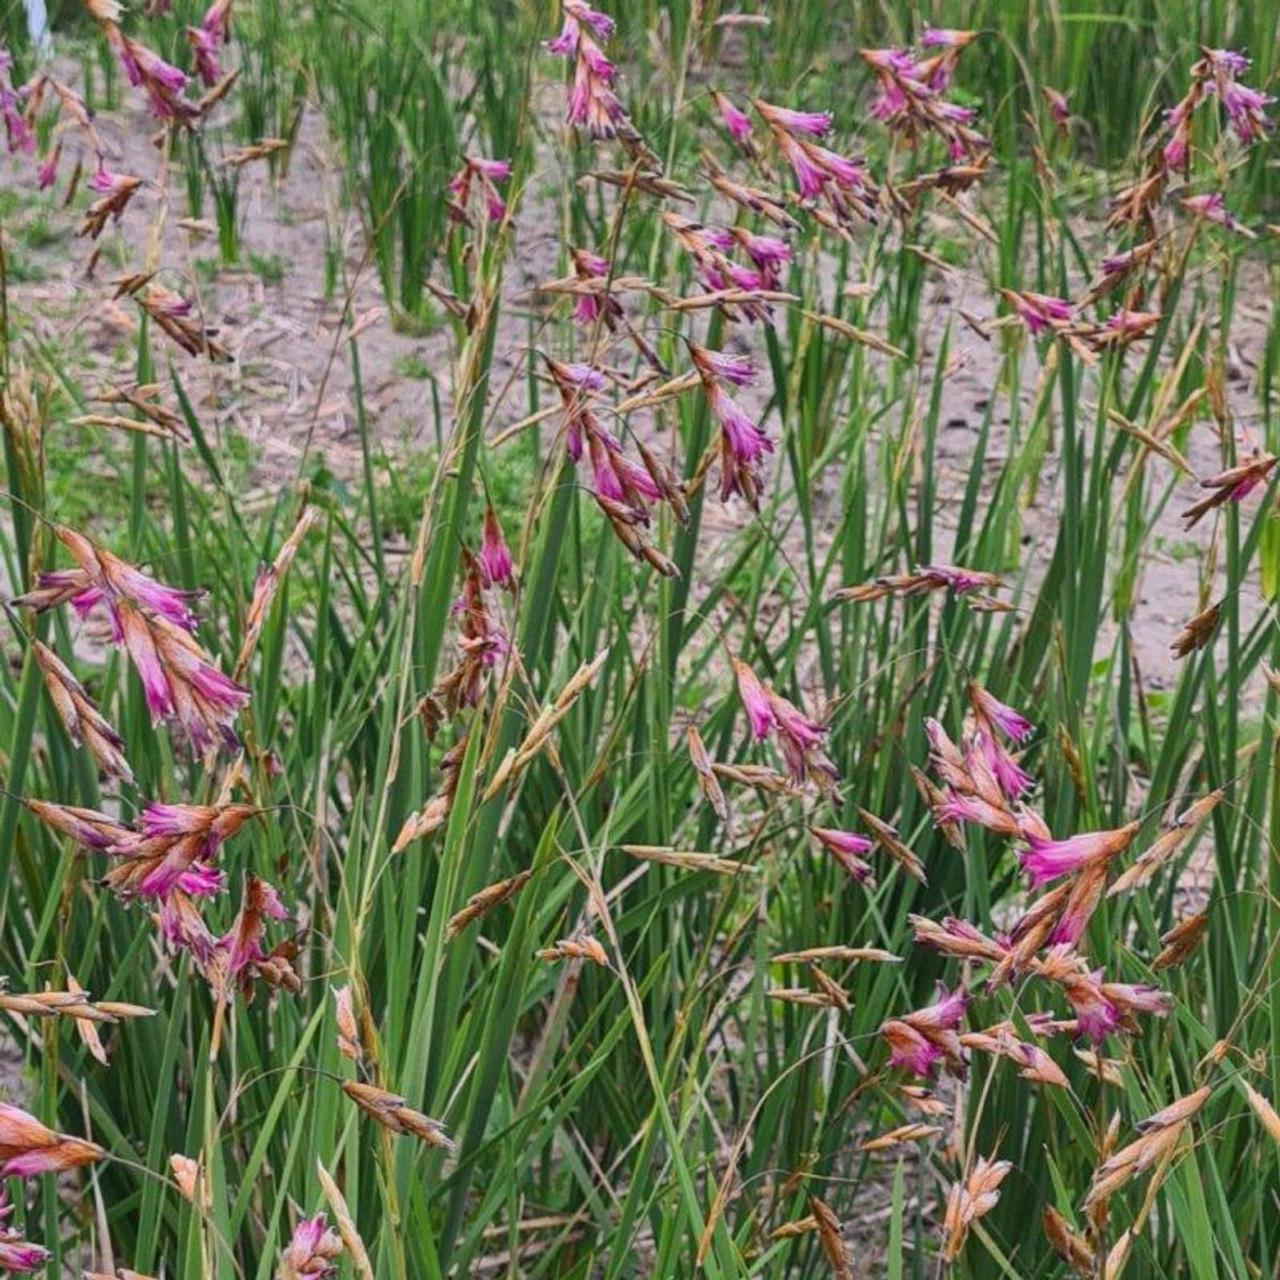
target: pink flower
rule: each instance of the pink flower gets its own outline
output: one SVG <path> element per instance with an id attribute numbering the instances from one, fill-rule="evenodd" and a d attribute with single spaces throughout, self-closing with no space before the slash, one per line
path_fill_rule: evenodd
<path id="1" fill-rule="evenodd" d="M 605 389 L 606 381 L 604 374 L 589 364 L 574 362 L 564 363 L 547 358 L 552 376 L 563 393 L 567 389 L 571 391 L 599 391 Z"/>
<path id="2" fill-rule="evenodd" d="M 708 402 L 713 415 L 721 426 L 728 446 L 735 459 L 748 464 L 754 463 L 765 453 L 773 451 L 771 442 L 738 404 L 718 387 L 712 387 L 708 393 Z"/>
<path id="3" fill-rule="evenodd" d="M 814 827 L 810 832 L 834 857 L 852 878 L 860 882 L 868 882 L 872 874 L 872 866 L 862 857 L 873 849 L 872 841 L 858 834 L 837 829 Z"/>
<path id="4" fill-rule="evenodd" d="M 340 1256 L 343 1250 L 342 1240 L 335 1232 L 327 1228 L 325 1215 L 321 1213 L 312 1218 L 299 1221 L 289 1244 L 281 1256 L 278 1280 L 318 1280 L 336 1275 L 339 1270 L 333 1260 Z"/>
<path id="5" fill-rule="evenodd" d="M 770 104 L 757 99 L 753 103 L 765 120 L 790 134 L 800 134 L 811 137 L 824 137 L 832 128 L 833 116 L 830 111 L 799 111 Z"/>
<path id="6" fill-rule="evenodd" d="M 732 663 L 736 675 L 739 694 L 746 712 L 752 736 L 758 741 L 764 740 L 776 725 L 776 717 L 765 688 L 756 675 L 746 663 L 738 659 L 733 659 Z"/>
<path id="7" fill-rule="evenodd" d="M 1229 230 L 1238 231 L 1245 230 L 1226 208 L 1223 196 L 1219 193 L 1213 192 L 1183 198 L 1180 202 L 1185 209 L 1196 217 L 1218 224 Z"/>
<path id="8" fill-rule="evenodd" d="M 918 567 L 916 571 L 920 576 L 947 587 L 961 596 L 982 588 L 999 585 L 999 580 L 989 573 L 948 565 L 926 565 Z"/>
<path id="9" fill-rule="evenodd" d="M 1076 1016 L 1076 1032 L 1098 1044 L 1109 1034 L 1119 1029 L 1135 1030 L 1132 1014 L 1143 1013 L 1155 1016 L 1165 1016 L 1171 1007 L 1171 999 L 1168 994 L 1148 986 L 1105 982 L 1102 969 L 1091 972 L 1071 974 L 1061 979 L 1064 993 Z"/>
<path id="10" fill-rule="evenodd" d="M 187 27 L 186 38 L 192 50 L 193 59 L 196 75 L 208 86 L 213 86 L 221 79 L 223 72 L 218 57 L 218 40 L 209 32 L 202 27 Z"/>
<path id="11" fill-rule="evenodd" d="M 1175 136 L 1162 148 L 1162 154 L 1164 161 L 1169 168 L 1176 170 L 1181 168 L 1186 164 L 1188 157 L 1188 145 L 1185 139 L 1179 136 Z"/>
<path id="12" fill-rule="evenodd" d="M 151 632 L 141 615 L 134 610 L 118 610 L 122 625 L 123 641 L 140 679 L 153 729 L 162 721 L 176 716 L 176 709 L 170 687 Z"/>
<path id="13" fill-rule="evenodd" d="M 735 228 L 735 237 L 757 268 L 776 268 L 790 261 L 792 255 L 789 245 L 778 237 L 754 234 L 744 228 Z"/>
<path id="14" fill-rule="evenodd" d="M 1029 720 L 1009 706 L 1000 701 L 975 682 L 971 682 L 969 689 L 970 698 L 976 713 L 991 724 L 1013 742 L 1022 743 L 1032 734 L 1034 727 Z"/>
<path id="15" fill-rule="evenodd" d="M 733 141 L 739 144 L 745 144 L 751 135 L 752 127 L 748 116 L 734 105 L 726 95 L 717 91 L 712 91 L 712 98 L 720 114 L 726 129 Z"/>
<path id="16" fill-rule="evenodd" d="M 868 178 L 864 167 L 860 160 L 843 156 L 824 147 L 814 145 L 809 148 L 809 153 L 819 164 L 825 172 L 838 186 L 852 190 L 858 190 L 868 186 Z"/>
<path id="17" fill-rule="evenodd" d="M 490 505 L 485 511 L 483 543 L 477 559 L 487 585 L 509 585 L 513 579 L 513 558 L 504 538 L 496 513 Z"/>
<path id="18" fill-rule="evenodd" d="M 879 1030 L 891 1049 L 888 1066 L 904 1066 L 919 1076 L 928 1077 L 939 1059 L 945 1059 L 954 1070 L 963 1071 L 964 1053 L 955 1031 L 963 1020 L 969 997 L 963 987 L 959 987 L 949 993 L 943 988 L 934 1004 L 884 1023 Z"/>
<path id="19" fill-rule="evenodd" d="M 1071 118 L 1068 96 L 1059 90 L 1046 86 L 1041 89 L 1049 109 L 1050 115 L 1056 125 L 1064 131 L 1068 128 Z"/>
<path id="20" fill-rule="evenodd" d="M 591 7 L 580 0 L 565 0 L 564 9 L 566 21 L 572 20 L 581 25 L 589 27 L 599 39 L 608 39 L 614 31 L 615 23 L 612 17 Z"/>
<path id="21" fill-rule="evenodd" d="M 814 161 L 810 151 L 788 134 L 784 134 L 779 140 L 785 155 L 792 169 L 800 195 L 807 200 L 821 195 L 826 179 L 825 171 Z"/>
<path id="22" fill-rule="evenodd" d="M 45 190 L 52 186 L 55 181 L 62 148 L 58 145 L 50 150 L 48 154 L 38 167 L 37 172 L 37 185 L 40 190 Z"/>
<path id="23" fill-rule="evenodd" d="M 1204 53 L 1210 70 L 1215 74 L 1225 77 L 1231 77 L 1246 73 L 1251 62 L 1243 52 L 1224 49 L 1205 49 Z"/>
<path id="24" fill-rule="evenodd" d="M 45 1173 L 55 1173 L 93 1163 L 105 1156 L 103 1150 L 94 1143 L 54 1132 L 23 1110 L 8 1103 L 0 1103 L 0 1177 L 30 1177 Z"/>
<path id="25" fill-rule="evenodd" d="M 932 48 L 939 47 L 948 48 L 963 47 L 971 41 L 973 33 L 965 30 L 948 29 L 926 26 L 921 33 L 920 42 L 921 48 Z"/>
<path id="26" fill-rule="evenodd" d="M 936 1061 L 944 1055 L 942 1050 L 906 1022 L 897 1020 L 888 1020 L 881 1026 L 880 1031 L 890 1049 L 889 1067 L 902 1066 L 920 1078 L 927 1078 L 932 1074 Z"/>
<path id="27" fill-rule="evenodd" d="M 1029 848 L 1020 854 L 1022 868 L 1032 877 L 1032 886 L 1036 887 L 1061 876 L 1075 873 L 1095 862 L 1108 861 L 1127 848 L 1141 824 L 1134 822 L 1118 829 L 1085 833 L 1059 840 L 1047 839 L 1029 830 L 1023 835 Z"/>
<path id="28" fill-rule="evenodd" d="M 1017 800 L 1034 786 L 1033 780 L 999 742 L 989 734 L 981 732 L 978 736 L 980 749 L 1004 796 L 1010 800 Z"/>
<path id="29" fill-rule="evenodd" d="M 467 155 L 461 168 L 450 180 L 446 187 L 450 196 L 449 213 L 455 222 L 469 223 L 468 208 L 472 200 L 474 190 L 484 205 L 488 221 L 499 221 L 506 215 L 506 204 L 493 182 L 508 178 L 511 170 L 510 162 Z"/>
<path id="30" fill-rule="evenodd" d="M 1015 313 L 1034 337 L 1047 329 L 1057 327 L 1070 321 L 1074 307 L 1069 300 L 1032 292 L 1003 290 L 1004 295 L 1011 304 Z"/>
<path id="31" fill-rule="evenodd" d="M 16 1239 L 0 1238 L 0 1270 L 15 1273 L 32 1273 L 43 1269 L 50 1256 L 49 1252 L 41 1246 Z M 11 1233 L 5 1232 L 6 1237 Z"/>
<path id="32" fill-rule="evenodd" d="M 807 718 L 787 700 L 768 687 L 766 691 L 775 716 L 778 746 L 793 782 L 802 783 L 812 775 L 820 786 L 838 781 L 839 773 L 832 761 L 822 751 L 828 733 L 826 728 Z"/>
<path id="33" fill-rule="evenodd" d="M 1068 882 L 1070 891 L 1058 917 L 1047 939 L 1049 946 L 1063 945 L 1074 947 L 1079 943 L 1100 901 L 1107 879 L 1106 863 L 1092 863 L 1079 873 L 1072 882 Z"/>
<path id="34" fill-rule="evenodd" d="M 713 351 L 690 344 L 690 350 L 695 366 L 704 379 L 723 381 L 739 386 L 748 384 L 754 380 L 755 370 L 750 356 Z"/>
<path id="35" fill-rule="evenodd" d="M 937 805 L 933 811 L 935 822 L 941 825 L 949 823 L 971 823 L 1005 836 L 1016 836 L 1021 833 L 1017 818 L 1006 810 L 976 796 L 951 790 L 941 804 Z"/>
<path id="36" fill-rule="evenodd" d="M 1277 100 L 1271 95 L 1233 82 L 1224 86 L 1220 93 L 1220 99 L 1239 141 L 1246 145 L 1262 139 L 1270 131 L 1272 124 L 1265 113 L 1265 108 Z"/>
<path id="37" fill-rule="evenodd" d="M 19 109 L 20 95 L 13 89 L 10 77 L 13 61 L 7 50 L 0 49 L 0 116 L 4 121 L 8 150 L 14 154 L 29 154 L 34 152 L 36 144 L 35 136 L 24 115 Z"/>

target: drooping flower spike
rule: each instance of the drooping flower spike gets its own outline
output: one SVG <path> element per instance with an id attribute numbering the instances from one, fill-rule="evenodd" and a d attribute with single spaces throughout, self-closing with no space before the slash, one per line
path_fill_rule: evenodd
<path id="1" fill-rule="evenodd" d="M 0 1191 L 0 1270 L 9 1273 L 33 1273 L 43 1270 L 51 1255 L 43 1246 L 23 1240 L 22 1233 L 9 1224 L 8 1220 L 13 1213 L 15 1207 L 8 1197 L 7 1192 Z"/>
<path id="2" fill-rule="evenodd" d="M 306 506 L 288 536 L 282 544 L 272 563 L 260 565 L 251 599 L 246 611 L 244 634 L 234 669 L 236 678 L 242 676 L 256 647 L 273 601 L 280 586 L 288 572 L 306 535 L 321 520 L 318 508 Z"/>
<path id="3" fill-rule="evenodd" d="M 1223 195 L 1218 191 L 1181 198 L 1180 204 L 1197 219 L 1214 223 L 1250 239 L 1256 238 L 1255 233 L 1237 220 L 1226 207 Z"/>
<path id="4" fill-rule="evenodd" d="M 814 827 L 810 832 L 832 855 L 850 877 L 871 887 L 873 883 L 871 865 L 863 857 L 873 849 L 873 841 L 855 833 L 832 828 Z"/>
<path id="5" fill-rule="evenodd" d="M 715 771 L 714 763 L 696 726 L 690 724 L 686 731 L 686 742 L 689 756 L 701 794 L 721 822 L 727 822 L 729 817 L 728 805 L 723 789 Z"/>
<path id="6" fill-rule="evenodd" d="M 54 1132 L 28 1113 L 11 1104 L 0 1102 L 0 1177 L 28 1178 L 47 1173 L 57 1173 L 95 1163 L 106 1154 L 97 1144 L 78 1138 Z"/>
<path id="7" fill-rule="evenodd" d="M 456 1144 L 449 1136 L 441 1123 L 408 1106 L 404 1098 L 372 1085 L 354 1081 L 344 1081 L 341 1086 L 344 1093 L 363 1111 L 372 1117 L 382 1127 L 396 1134 L 412 1136 L 431 1146 L 450 1151 L 456 1149 Z"/>
<path id="8" fill-rule="evenodd" d="M 615 25 L 612 18 L 581 0 L 564 0 L 561 32 L 544 46 L 549 53 L 566 58 L 572 65 L 572 77 L 565 117 L 569 124 L 585 127 L 592 138 L 617 139 L 632 158 L 653 169 L 661 167 L 633 125 L 613 87 L 617 67 L 605 56 L 600 42 L 608 39 Z"/>
<path id="9" fill-rule="evenodd" d="M 911 925 L 916 943 L 929 947 L 945 955 L 958 958 L 999 963 L 1009 953 L 1008 941 L 988 937 L 967 921 L 948 916 L 939 923 L 918 915 L 909 915 L 908 920 Z"/>
<path id="10" fill-rule="evenodd" d="M 288 913 L 275 888 L 263 879 L 251 875 L 247 877 L 241 908 L 231 929 L 214 943 L 203 965 L 203 971 L 216 1000 L 229 1000 L 237 986 L 246 1001 L 252 1000 L 256 982 L 260 981 L 274 989 L 284 989 L 296 994 L 301 990 L 301 982 L 293 967 L 297 949 L 292 939 L 287 939 L 268 952 L 264 944 L 267 921 L 288 921 Z"/>
<path id="11" fill-rule="evenodd" d="M 731 233 L 756 270 L 762 287 L 767 290 L 778 290 L 781 286 L 781 268 L 792 258 L 790 246 L 778 237 L 756 234 L 741 226 L 734 226 Z"/>
<path id="12" fill-rule="evenodd" d="M 1095 1171 L 1089 1192 L 1084 1201 L 1085 1208 L 1106 1202 L 1129 1181 L 1149 1169 L 1156 1168 L 1176 1149 L 1191 1120 L 1209 1098 L 1213 1088 L 1206 1085 L 1174 1102 L 1135 1126 L 1141 1136 L 1133 1142 L 1109 1155 Z"/>
<path id="13" fill-rule="evenodd" d="M 504 536 L 497 514 L 491 505 L 486 507 L 483 523 L 483 542 L 477 558 L 485 585 L 514 588 L 514 561 Z"/>
<path id="14" fill-rule="evenodd" d="M 701 281 L 713 294 L 734 293 L 733 302 L 718 301 L 719 309 L 730 318 L 740 315 L 751 321 L 764 320 L 769 314 L 768 300 L 745 296 L 767 290 L 766 276 L 757 266 L 747 267 L 732 260 L 729 255 L 738 243 L 734 234 L 727 230 L 706 225 L 667 210 L 660 215 L 663 222 L 673 234 L 680 246 L 691 257 Z"/>
<path id="15" fill-rule="evenodd" d="M 49 696 L 71 740 L 78 746 L 85 746 L 106 777 L 132 782 L 133 774 L 124 752 L 124 741 L 100 712 L 68 667 L 49 648 L 38 641 L 34 641 L 32 651 L 41 670 Z"/>
<path id="16" fill-rule="evenodd" d="M 1034 726 L 1025 716 L 996 698 L 975 681 L 971 681 L 968 687 L 970 702 L 978 718 L 1016 744 L 1023 744 L 1034 731 Z"/>
<path id="17" fill-rule="evenodd" d="M 884 1022 L 879 1031 L 890 1050 L 889 1067 L 902 1066 L 923 1078 L 928 1078 L 941 1060 L 953 1074 L 963 1075 L 966 1069 L 965 1052 L 957 1034 L 968 1003 L 968 997 L 962 986 L 951 992 L 940 989 L 938 999 L 932 1005 Z"/>
<path id="18" fill-rule="evenodd" d="M 1238 77 L 1248 72 L 1249 59 L 1242 53 L 1233 50 L 1204 48 L 1201 59 L 1191 68 L 1194 81 L 1205 84 L 1208 91 L 1217 97 L 1237 139 L 1246 146 L 1265 138 L 1273 126 L 1266 114 L 1266 108 L 1275 101 L 1274 97 L 1239 83 Z"/>
<path id="19" fill-rule="evenodd" d="M 495 184 L 510 177 L 511 170 L 510 161 L 489 159 L 469 155 L 464 158 L 462 166 L 448 183 L 448 209 L 451 219 L 470 226 L 471 220 L 470 210 L 473 201 L 482 203 L 487 219 L 492 222 L 501 221 L 506 213 L 506 204 Z"/>
<path id="20" fill-rule="evenodd" d="M 30 154 L 34 152 L 36 144 L 35 134 L 20 107 L 21 99 L 11 80 L 13 59 L 6 49 L 0 48 L 0 117 L 4 124 L 7 146 L 11 154 Z"/>
<path id="21" fill-rule="evenodd" d="M 709 410 L 720 427 L 721 479 L 720 494 L 723 501 L 738 493 L 754 508 L 758 509 L 763 487 L 763 465 L 765 455 L 773 451 L 773 444 L 761 429 L 724 389 L 724 384 L 739 386 L 746 384 L 755 376 L 749 359 L 712 351 L 690 344 L 690 351 L 706 397 Z"/>
<path id="22" fill-rule="evenodd" d="M 1058 984 L 1075 1014 L 1072 1030 L 1078 1035 L 1099 1044 L 1110 1034 L 1119 1030 L 1137 1031 L 1136 1015 L 1166 1016 L 1172 1007 L 1172 1000 L 1168 993 L 1147 985 L 1107 982 L 1102 969 L 1090 971 L 1083 960 L 1065 947 L 1057 947 L 1036 965 L 1036 974 Z"/>
<path id="23" fill-rule="evenodd" d="M 1020 855 L 1023 870 L 1030 876 L 1032 885 L 1036 887 L 1065 875 L 1074 874 L 1097 863 L 1107 863 L 1127 849 L 1142 824 L 1135 821 L 1117 829 L 1084 833 L 1058 840 L 1042 838 L 1036 832 L 1026 832 L 1025 837 L 1028 847 Z"/>
<path id="24" fill-rule="evenodd" d="M 751 142 L 752 127 L 750 119 L 745 112 L 736 107 L 726 95 L 713 89 L 711 96 L 725 129 L 734 143 L 751 155 L 754 149 Z"/>
<path id="25" fill-rule="evenodd" d="M 227 363 L 234 359 L 232 353 L 216 340 L 217 329 L 205 324 L 191 301 L 146 277 L 127 276 L 117 284 L 116 297 L 129 295 L 144 313 L 179 346 L 191 356 L 203 356 L 215 363 Z"/>
<path id="26" fill-rule="evenodd" d="M 752 104 L 766 124 L 793 173 L 800 198 L 808 202 L 824 198 L 838 227 L 846 228 L 856 220 L 875 222 L 879 192 L 860 158 L 846 157 L 819 144 L 815 139 L 826 136 L 831 126 L 830 112 L 796 111 L 755 99 Z"/>
<path id="27" fill-rule="evenodd" d="M 142 180 L 132 176 L 112 172 L 101 163 L 88 182 L 90 189 L 98 193 L 99 198 L 90 204 L 76 233 L 77 237 L 95 239 L 101 235 L 109 220 L 119 222 L 130 202 L 142 185 Z"/>
<path id="28" fill-rule="evenodd" d="M 1107 893 L 1111 896 L 1145 886 L 1162 866 L 1166 865 L 1182 848 L 1223 799 L 1225 792 L 1221 787 L 1196 800 L 1176 816 L 1163 833 L 1153 841 L 1115 881 Z"/>
<path id="29" fill-rule="evenodd" d="M 222 845 L 260 810 L 247 804 L 189 805 L 151 803 L 143 808 L 136 830 L 117 839 L 106 851 L 119 861 L 104 875 L 104 882 L 124 897 L 165 898 L 175 890 L 190 896 L 207 896 L 221 891 L 225 876 L 214 864 Z"/>
<path id="30" fill-rule="evenodd" d="M 147 46 L 127 35 L 111 20 L 100 20 L 99 24 L 130 85 L 143 91 L 155 119 L 190 125 L 200 116 L 199 106 L 185 96 L 187 77 L 185 73 L 162 58 Z M 99 6 L 90 3 L 90 11 Z"/>
<path id="31" fill-rule="evenodd" d="M 1070 324 L 1075 310 L 1075 305 L 1067 299 L 1032 292 L 1001 289 L 1002 294 L 1012 307 L 1014 314 L 1032 336 L 1038 336 L 1047 331 L 1063 330 Z"/>
<path id="32" fill-rule="evenodd" d="M 1148 262 L 1158 245 L 1158 240 L 1151 239 L 1134 246 L 1128 250 L 1108 255 L 1102 259 L 1098 271 L 1090 285 L 1088 297 L 1092 301 L 1111 292 Z"/>
<path id="33" fill-rule="evenodd" d="M 745 210 L 759 215 L 783 230 L 796 230 L 800 225 L 782 202 L 781 198 L 758 188 L 735 181 L 722 172 L 709 167 L 708 176 L 712 187 L 729 201 Z M 704 157 L 704 163 L 710 166 L 710 157 Z"/>
<path id="34" fill-rule="evenodd" d="M 163 617 L 184 630 L 194 632 L 197 620 L 189 607 L 202 593 L 186 591 L 163 584 L 66 526 L 54 526 L 54 533 L 75 559 L 77 567 L 68 571 L 39 573 L 34 590 L 15 599 L 14 604 L 41 612 L 67 602 L 82 618 L 102 604 L 111 618 L 113 633 L 118 643 L 123 631 L 118 608 L 126 602 L 138 608 Z"/>
<path id="35" fill-rule="evenodd" d="M 230 41 L 232 0 L 213 0 L 198 26 L 186 28 L 186 36 L 192 50 L 196 73 L 207 86 L 212 87 L 222 79 L 224 73 L 219 61 L 220 48 Z"/>
<path id="36" fill-rule="evenodd" d="M 907 598 L 935 591 L 949 590 L 962 597 L 972 596 L 982 591 L 995 590 L 1003 585 L 999 575 L 950 565 L 926 565 L 904 574 L 880 576 L 865 583 L 837 589 L 832 598 L 852 603 L 867 603 L 889 596 Z M 978 601 L 987 599 L 979 594 Z"/>
<path id="37" fill-rule="evenodd" d="M 942 53 L 920 61 L 902 49 L 862 49 L 859 53 L 876 75 L 878 93 L 870 108 L 871 115 L 903 138 L 907 145 L 915 145 L 923 136 L 932 134 L 944 141 L 951 161 L 972 160 L 989 150 L 989 142 L 973 126 L 976 115 L 973 109 L 946 100 L 942 95 L 949 86 L 961 50 L 975 35 L 970 32 L 935 32 Z"/>
<path id="38" fill-rule="evenodd" d="M 828 732 L 826 727 L 809 718 L 768 684 L 760 680 L 746 663 L 736 658 L 732 660 L 740 696 L 747 711 L 750 729 L 754 739 L 759 742 L 772 735 L 793 783 L 814 782 L 820 791 L 831 792 L 839 779 L 839 772 L 823 750 Z"/>
<path id="39" fill-rule="evenodd" d="M 462 553 L 463 591 L 453 604 L 453 614 L 460 619 L 460 632 L 457 644 L 459 659 L 453 670 L 441 678 L 436 691 L 451 713 L 463 706 L 475 706 L 479 704 L 487 676 L 510 651 L 510 639 L 501 621 L 491 607 L 485 592 L 485 573 L 478 558 L 464 549 Z"/>
<path id="40" fill-rule="evenodd" d="M 121 607 L 125 644 L 142 680 L 153 724 L 166 720 L 175 721 L 184 731 L 193 751 L 200 756 L 219 746 L 236 751 L 240 744 L 234 726 L 238 715 L 249 702 L 250 692 L 219 670 L 189 634 L 163 618 L 149 618 L 127 606 Z"/>
<path id="41" fill-rule="evenodd" d="M 1070 1087 L 1068 1077 L 1047 1052 L 1037 1044 L 1022 1039 L 1014 1024 L 1006 1021 L 981 1031 L 961 1033 L 960 1040 L 965 1049 L 986 1054 L 994 1058 L 1004 1058 L 1015 1064 L 1021 1079 L 1065 1089 Z"/>
<path id="42" fill-rule="evenodd" d="M 110 619 L 113 642 L 126 648 L 140 677 L 153 725 L 167 720 L 179 725 L 195 753 L 201 756 L 220 743 L 232 748 L 239 747 L 233 723 L 249 699 L 248 691 L 220 672 L 190 633 L 196 626 L 190 606 L 196 594 L 164 585 L 68 528 L 58 527 L 55 531 L 77 560 L 77 568 L 39 574 L 34 588 L 13 602 L 40 612 L 68 602 L 82 616 L 102 606 Z"/>
<path id="43" fill-rule="evenodd" d="M 1277 456 L 1255 449 L 1251 456 L 1210 478 L 1201 482 L 1201 487 L 1211 491 L 1207 496 L 1184 511 L 1182 516 L 1186 530 L 1194 527 L 1204 515 L 1227 503 L 1239 503 L 1259 486 L 1266 482 L 1277 462 Z"/>
<path id="44" fill-rule="evenodd" d="M 954 1261 L 963 1249 L 973 1223 L 993 1210 L 999 1198 L 999 1186 L 1012 1168 L 1011 1162 L 987 1156 L 979 1158 L 966 1178 L 952 1186 L 949 1192 L 943 1226 L 944 1238 L 942 1257 L 948 1261 Z"/>
<path id="45" fill-rule="evenodd" d="M 1044 86 L 1041 91 L 1047 104 L 1051 118 L 1060 131 L 1065 135 L 1070 132 L 1071 116 L 1069 101 L 1069 94 L 1048 86 Z"/>

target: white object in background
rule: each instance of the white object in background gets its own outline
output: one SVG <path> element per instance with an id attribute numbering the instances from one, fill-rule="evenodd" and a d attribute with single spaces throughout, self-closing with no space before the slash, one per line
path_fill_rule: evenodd
<path id="1" fill-rule="evenodd" d="M 42 59 L 51 55 L 51 39 L 48 27 L 47 11 L 45 0 L 24 0 L 30 42 Z"/>

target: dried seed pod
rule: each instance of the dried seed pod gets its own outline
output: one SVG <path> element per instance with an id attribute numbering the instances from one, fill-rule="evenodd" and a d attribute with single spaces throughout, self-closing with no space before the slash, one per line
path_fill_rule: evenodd
<path id="1" fill-rule="evenodd" d="M 1054 1252 L 1083 1280 L 1089 1280 L 1093 1275 L 1093 1250 L 1085 1238 L 1070 1228 L 1065 1219 L 1053 1207 L 1046 1207 L 1042 1216 L 1042 1224 L 1045 1236 Z"/>
<path id="2" fill-rule="evenodd" d="M 1152 960 L 1152 970 L 1158 971 L 1179 965 L 1185 961 L 1200 943 L 1207 929 L 1209 918 L 1207 911 L 1183 919 L 1163 934 L 1160 940 L 1164 945 L 1162 951 Z"/>
<path id="3" fill-rule="evenodd" d="M 337 1045 L 340 1053 L 350 1061 L 359 1064 L 363 1056 L 358 1027 L 354 1013 L 352 991 L 349 985 L 333 989 L 337 1033 Z"/>
<path id="4" fill-rule="evenodd" d="M 874 1138 L 863 1141 L 858 1145 L 858 1150 L 864 1152 L 874 1152 L 889 1149 L 909 1142 L 922 1140 L 940 1135 L 945 1131 L 939 1126 L 920 1123 L 911 1123 L 896 1128 Z"/>
<path id="5" fill-rule="evenodd" d="M 577 938 L 559 940 L 551 947 L 536 952 L 538 958 L 549 961 L 566 959 L 575 960 L 588 960 L 603 968 L 610 968 L 608 956 L 602 944 L 593 935 L 583 935 Z"/>
<path id="6" fill-rule="evenodd" d="M 531 878 L 532 871 L 527 870 L 485 887 L 469 898 L 467 904 L 450 918 L 446 926 L 446 938 L 450 940 L 469 924 L 485 915 L 497 906 L 515 896 Z"/>
<path id="7" fill-rule="evenodd" d="M 832 1210 L 818 1197 L 812 1195 L 809 1199 L 809 1206 L 814 1219 L 822 1250 L 834 1280 L 853 1280 L 847 1251 L 842 1240 L 840 1223 Z"/>
<path id="8" fill-rule="evenodd" d="M 1218 601 L 1200 612 L 1186 623 L 1175 637 L 1170 646 L 1175 658 L 1179 660 L 1205 647 L 1211 639 L 1218 623 L 1223 601 Z"/>
<path id="9" fill-rule="evenodd" d="M 456 1144 L 447 1134 L 441 1123 L 409 1107 L 403 1098 L 375 1086 L 355 1081 L 343 1081 L 341 1085 L 342 1091 L 362 1110 L 374 1118 L 378 1124 L 396 1134 L 414 1136 L 429 1145 L 451 1151 L 456 1150 Z"/>
<path id="10" fill-rule="evenodd" d="M 965 1180 L 952 1186 L 949 1193 L 943 1227 L 944 1240 L 942 1257 L 953 1262 L 964 1246 L 972 1223 L 992 1210 L 999 1199 L 999 1186 L 1012 1167 L 1009 1161 L 980 1157 Z"/>

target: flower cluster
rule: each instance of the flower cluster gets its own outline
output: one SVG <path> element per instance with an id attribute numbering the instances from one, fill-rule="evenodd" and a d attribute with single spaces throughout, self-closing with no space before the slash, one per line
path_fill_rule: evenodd
<path id="1" fill-rule="evenodd" d="M 198 623 L 190 607 L 199 594 L 165 585 L 69 528 L 56 526 L 55 533 L 77 564 L 73 569 L 39 572 L 33 589 L 15 599 L 15 604 L 41 612 L 67 603 L 82 618 L 102 608 L 110 623 L 110 639 L 128 652 L 141 681 L 153 724 L 168 720 L 181 728 L 196 754 L 205 754 L 220 742 L 234 749 L 238 744 L 233 723 L 248 700 L 249 692 L 221 672 L 192 636 Z"/>
<path id="2" fill-rule="evenodd" d="M 922 32 L 921 49 L 939 51 L 922 57 L 904 49 L 863 49 L 860 54 L 875 74 L 878 92 L 870 113 L 912 146 L 928 134 L 943 140 L 952 162 L 975 158 L 989 150 L 988 140 L 974 128 L 975 110 L 947 100 L 946 96 L 961 52 L 976 37 L 976 32 L 928 27 Z"/>
<path id="3" fill-rule="evenodd" d="M 675 575 L 676 567 L 643 533 L 651 522 L 651 503 L 665 503 L 680 522 L 688 520 L 683 488 L 664 462 L 650 449 L 637 442 L 640 464 L 626 455 L 621 441 L 603 425 L 592 407 L 592 397 L 606 387 L 606 377 L 598 368 L 582 363 L 566 363 L 547 357 L 546 364 L 563 406 L 563 434 L 567 451 L 574 463 L 588 459 L 592 478 L 591 492 L 617 538 L 631 554 L 668 576 Z"/>
<path id="4" fill-rule="evenodd" d="M 761 680 L 744 661 L 734 658 L 733 663 L 739 695 L 746 713 L 751 737 L 759 743 L 772 736 L 793 784 L 812 782 L 820 791 L 831 793 L 839 781 L 839 771 L 824 751 L 828 730 L 825 726 L 807 716 L 766 682 Z"/>

